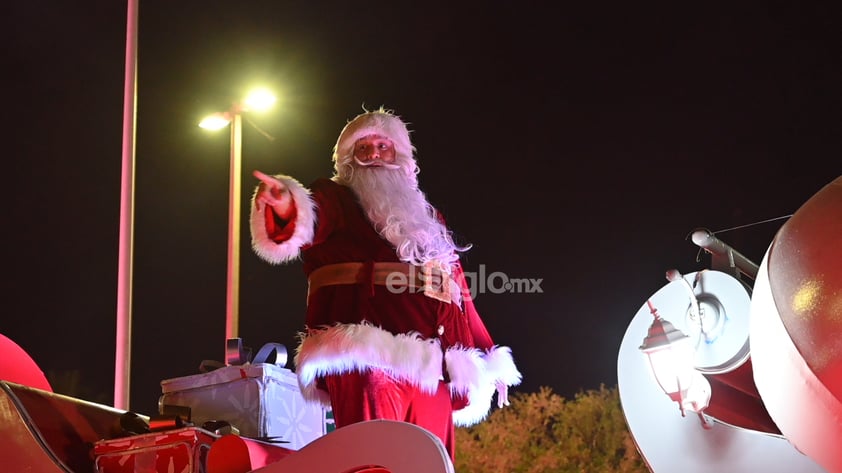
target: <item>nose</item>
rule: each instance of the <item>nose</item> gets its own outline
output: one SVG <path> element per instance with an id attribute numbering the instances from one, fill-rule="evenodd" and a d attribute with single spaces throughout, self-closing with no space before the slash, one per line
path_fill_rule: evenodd
<path id="1" fill-rule="evenodd" d="M 361 157 L 363 161 L 367 161 L 380 160 L 381 156 L 379 150 L 375 149 L 369 149 L 364 152 L 362 157 Z"/>

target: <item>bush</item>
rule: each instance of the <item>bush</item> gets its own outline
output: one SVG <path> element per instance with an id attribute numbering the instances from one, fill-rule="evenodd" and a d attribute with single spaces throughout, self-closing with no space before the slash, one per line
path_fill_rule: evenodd
<path id="1" fill-rule="evenodd" d="M 511 405 L 502 409 L 495 409 L 484 422 L 471 427 L 456 429 L 456 458 L 455 465 L 457 473 L 575 473 L 628 473 L 649 471 L 642 460 L 627 427 L 620 403 L 617 387 L 609 389 L 602 386 L 598 389 L 578 393 L 572 401 L 551 392 L 551 388 L 543 387 L 536 393 L 515 393 L 510 397 Z"/>

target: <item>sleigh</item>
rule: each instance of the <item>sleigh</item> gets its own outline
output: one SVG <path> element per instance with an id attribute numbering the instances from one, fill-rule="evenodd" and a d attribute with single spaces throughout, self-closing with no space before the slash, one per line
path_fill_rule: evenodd
<path id="1" fill-rule="evenodd" d="M 428 431 L 408 423 L 382 420 L 363 422 L 338 429 L 316 439 L 297 449 L 232 433 L 213 432 L 197 426 L 170 425 L 148 433 L 132 434 L 132 424 L 150 425 L 150 417 L 52 392 L 48 383 L 30 357 L 14 342 L 0 335 L 0 351 L 5 361 L 0 361 L 0 453 L 4 471 L 44 473 L 200 473 L 421 473 L 449 473 L 454 471 L 449 456 L 441 442 Z"/>

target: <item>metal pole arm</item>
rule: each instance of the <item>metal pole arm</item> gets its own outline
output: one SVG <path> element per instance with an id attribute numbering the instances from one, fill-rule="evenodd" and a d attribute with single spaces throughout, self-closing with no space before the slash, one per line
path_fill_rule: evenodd
<path id="1" fill-rule="evenodd" d="M 759 266 L 737 251 L 717 238 L 708 229 L 697 229 L 692 234 L 692 242 L 712 255 L 712 269 L 721 271 L 732 274 L 739 279 L 739 273 L 747 276 L 755 281 L 759 268 Z"/>

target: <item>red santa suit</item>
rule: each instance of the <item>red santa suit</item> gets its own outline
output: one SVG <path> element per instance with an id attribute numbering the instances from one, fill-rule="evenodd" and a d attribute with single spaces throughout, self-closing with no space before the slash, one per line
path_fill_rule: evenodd
<path id="1" fill-rule="evenodd" d="M 351 188 L 329 179 L 318 179 L 307 188 L 288 176 L 275 176 L 291 191 L 295 212 L 289 220 L 280 220 L 268 205 L 261 211 L 254 205 L 251 218 L 253 248 L 259 256 L 274 265 L 300 258 L 309 282 L 306 325 L 294 362 L 304 398 L 331 406 L 338 426 L 376 418 L 413 422 L 438 436 L 453 456 L 453 425 L 469 426 L 486 418 L 497 383 L 516 385 L 521 379 L 508 347 L 496 346 L 475 309 L 459 262 L 441 267 L 431 263 L 423 267 L 402 262 L 394 245 L 381 236 L 370 221 Z M 348 132 L 360 116 L 340 136 L 337 151 L 343 143 L 372 130 L 359 126 L 356 134 Z M 391 132 L 396 143 L 409 136 Z M 381 134 L 390 132 L 381 126 L 376 129 Z"/>

